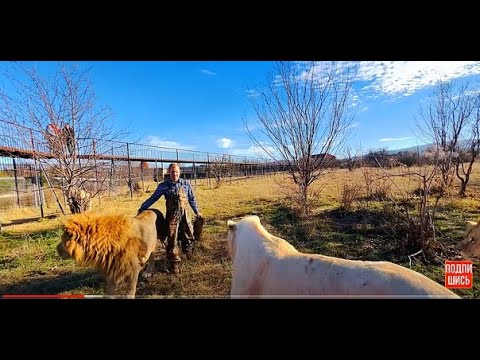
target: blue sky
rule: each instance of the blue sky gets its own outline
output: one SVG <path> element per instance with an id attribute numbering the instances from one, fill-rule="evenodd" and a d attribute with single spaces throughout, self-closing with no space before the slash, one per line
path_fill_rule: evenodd
<path id="1" fill-rule="evenodd" d="M 128 128 L 132 133 L 126 140 L 153 145 L 245 156 L 253 156 L 257 154 L 244 130 L 243 123 L 245 116 L 250 123 L 256 120 L 248 100 L 248 89 L 265 83 L 267 74 L 271 72 L 273 63 L 265 61 L 178 61 L 112 61 L 84 62 L 76 63 L 83 68 L 93 68 L 89 76 L 93 81 L 99 105 L 107 105 L 113 110 L 115 128 Z M 420 102 L 428 98 L 437 79 L 467 81 L 480 87 L 475 81 L 480 78 L 480 62 L 416 62 L 392 61 L 377 62 L 358 62 L 359 72 L 354 88 L 359 111 L 355 118 L 353 131 L 349 144 L 351 148 L 366 150 L 385 148 L 392 150 L 418 145 L 420 140 L 415 139 L 415 120 Z M 49 71 L 57 66 L 57 62 L 37 62 L 40 71 Z M 0 62 L 0 73 L 8 66 L 8 62 Z"/>

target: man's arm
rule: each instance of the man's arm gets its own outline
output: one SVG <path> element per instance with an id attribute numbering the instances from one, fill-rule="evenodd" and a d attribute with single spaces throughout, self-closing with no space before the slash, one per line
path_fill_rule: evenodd
<path id="1" fill-rule="evenodd" d="M 199 210 L 196 201 L 191 185 L 187 182 L 186 183 L 188 200 L 191 207 L 195 214 L 196 216 L 199 212 Z"/>
<path id="2" fill-rule="evenodd" d="M 166 189 L 167 189 L 164 183 L 164 181 L 157 186 L 157 188 L 151 196 L 144 202 L 143 202 L 138 211 L 138 213 L 149 208 L 152 205 L 163 195 L 164 195 Z"/>

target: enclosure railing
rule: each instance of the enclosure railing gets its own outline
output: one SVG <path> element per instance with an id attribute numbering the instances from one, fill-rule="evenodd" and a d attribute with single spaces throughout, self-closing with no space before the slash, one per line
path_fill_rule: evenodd
<path id="1" fill-rule="evenodd" d="M 263 158 L 171 148 L 136 143 L 89 138 L 75 138 L 76 153 L 75 157 L 78 162 L 95 162 L 95 168 L 87 175 L 86 184 L 91 183 L 91 187 L 96 189 L 107 184 L 105 189 L 109 196 L 123 184 L 129 187 L 131 199 L 134 191 L 138 189 L 140 181 L 144 191 L 144 182 L 150 180 L 158 182 L 163 180 L 169 163 L 180 163 L 182 169 L 181 176 L 196 185 L 198 179 L 205 179 L 210 187 L 212 179 L 217 182 L 222 176 L 230 179 L 234 178 L 265 175 L 284 170 L 281 166 Z M 49 195 L 44 193 L 44 188 L 61 187 L 63 180 L 48 172 L 49 162 L 55 162 L 56 156 L 50 148 L 51 144 L 46 140 L 46 133 L 8 121 L 0 120 L 0 209 L 11 206 L 39 206 L 43 217 L 43 208 Z M 45 178 L 50 179 L 46 185 Z"/>

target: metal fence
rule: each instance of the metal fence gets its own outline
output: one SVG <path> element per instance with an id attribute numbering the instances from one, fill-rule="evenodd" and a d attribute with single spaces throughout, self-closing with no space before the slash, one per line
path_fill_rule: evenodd
<path id="1" fill-rule="evenodd" d="M 115 196 L 122 189 L 128 189 L 132 198 L 134 191 L 145 190 L 145 182 L 153 181 L 158 183 L 164 179 L 167 174 L 167 168 L 170 163 L 179 163 L 181 167 L 181 177 L 190 181 L 195 187 L 199 180 L 209 186 L 220 176 L 226 176 L 226 181 L 238 178 L 264 175 L 268 175 L 284 170 L 277 165 L 262 158 L 196 151 L 90 138 L 77 138 L 75 142 L 75 155 L 72 161 L 78 161 L 79 165 L 92 164 L 91 170 L 82 175 L 85 186 L 88 190 L 101 196 Z M 52 150 L 52 139 L 45 139 L 46 135 L 41 132 L 9 122 L 0 120 L 0 208 L 39 206 L 43 217 L 43 206 L 55 206 L 64 195 L 57 190 L 63 185 L 63 179 L 50 172 L 57 155 Z M 223 168 L 229 170 L 219 175 L 218 169 Z M 64 156 L 68 156 L 67 148 Z"/>

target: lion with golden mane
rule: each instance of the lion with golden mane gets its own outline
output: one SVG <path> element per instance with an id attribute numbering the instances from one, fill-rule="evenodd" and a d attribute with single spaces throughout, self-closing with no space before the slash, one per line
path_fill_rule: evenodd
<path id="1" fill-rule="evenodd" d="M 96 215 L 85 213 L 77 214 L 69 218 L 64 225 L 64 231 L 60 242 L 57 246 L 57 251 L 62 259 L 73 258 L 79 266 L 90 266 L 100 271 L 106 277 L 106 295 L 116 295 L 119 284 L 124 281 L 127 283 L 127 296 L 132 299 L 135 295 L 139 273 L 148 261 L 148 265 L 142 275 L 145 277 L 150 276 L 154 268 L 154 258 L 153 254 L 156 249 L 157 239 L 164 241 L 166 234 L 166 225 L 164 215 L 158 209 L 150 209 L 142 212 L 134 218 L 119 214 L 103 215 Z"/>

